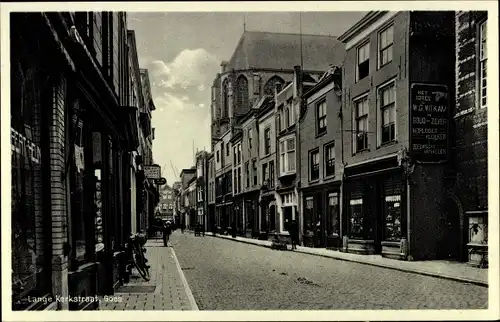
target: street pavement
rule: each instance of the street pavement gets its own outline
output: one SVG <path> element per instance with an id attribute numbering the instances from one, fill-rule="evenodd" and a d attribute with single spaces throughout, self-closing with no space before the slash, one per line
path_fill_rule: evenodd
<path id="1" fill-rule="evenodd" d="M 172 247 L 164 247 L 162 241 L 153 239 L 146 244 L 146 257 L 149 261 L 151 278 L 148 282 L 144 281 L 134 269 L 134 275 L 130 282 L 123 288 L 119 288 L 114 295 L 100 298 L 100 310 L 197 310 L 196 304 L 193 299 L 188 286 L 184 283 L 180 268 L 176 262 L 176 256 Z M 144 289 L 149 286 L 149 290 Z"/>
<path id="2" fill-rule="evenodd" d="M 455 281 L 345 261 L 338 260 L 289 251 L 280 251 L 208 236 L 196 238 L 193 234 L 176 232 L 171 237 L 173 247 L 188 283 L 200 310 L 264 310 L 373 309 L 486 309 L 488 304 L 488 291 L 486 287 Z"/>

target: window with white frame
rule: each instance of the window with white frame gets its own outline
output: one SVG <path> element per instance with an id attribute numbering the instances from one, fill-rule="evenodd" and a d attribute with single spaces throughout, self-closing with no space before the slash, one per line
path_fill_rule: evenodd
<path id="1" fill-rule="evenodd" d="M 294 125 L 295 121 L 294 109 L 293 108 L 292 100 L 291 99 L 287 101 L 288 109 L 288 125 L 289 127 L 293 125 Z"/>
<path id="2" fill-rule="evenodd" d="M 395 125 L 396 114 L 395 95 L 395 82 L 392 82 L 378 89 L 378 100 L 381 114 L 381 118 L 382 122 L 379 135 L 380 137 L 380 143 L 383 145 L 395 141 L 396 132 Z"/>
<path id="3" fill-rule="evenodd" d="M 238 185 L 239 187 L 238 182 L 237 169 L 234 169 L 234 173 L 233 178 L 234 181 L 233 186 L 234 192 L 235 194 L 238 193 Z"/>
<path id="4" fill-rule="evenodd" d="M 326 145 L 325 146 L 324 151 L 324 155 L 325 177 L 333 176 L 335 173 L 335 143 L 333 142 Z"/>
<path id="5" fill-rule="evenodd" d="M 248 142 L 248 149 L 251 150 L 252 148 L 252 133 L 251 129 L 249 129 L 247 130 Z"/>
<path id="6" fill-rule="evenodd" d="M 271 142 L 270 128 L 266 128 L 264 132 L 264 145 L 265 143 L 264 149 L 265 155 L 266 155 L 270 154 Z"/>
<path id="7" fill-rule="evenodd" d="M 370 63 L 369 65 L 370 57 L 370 43 L 368 42 L 361 46 L 357 49 L 357 71 L 356 69 L 357 80 L 361 80 L 369 75 L 369 69 Z"/>
<path id="8" fill-rule="evenodd" d="M 479 78 L 480 86 L 480 96 L 479 94 L 480 100 L 480 107 L 484 109 L 487 105 L 487 21 L 484 21 L 479 25 L 480 41 L 479 47 L 480 51 L 479 59 L 480 79 Z"/>
<path id="9" fill-rule="evenodd" d="M 310 181 L 318 180 L 319 178 L 319 150 L 315 150 L 310 152 Z"/>
<path id="10" fill-rule="evenodd" d="M 355 114 L 356 112 L 355 121 L 355 133 L 356 137 L 355 146 L 355 150 L 356 152 L 364 150 L 368 148 L 368 97 L 366 96 L 362 98 L 355 101 Z"/>
<path id="11" fill-rule="evenodd" d="M 289 138 L 285 138 L 280 141 L 280 173 L 281 175 L 289 173 L 293 173 L 296 169 L 296 160 L 295 156 L 296 150 L 296 146 L 295 137 L 291 137 Z"/>
<path id="12" fill-rule="evenodd" d="M 233 146 L 233 164 L 237 164 L 237 146 Z"/>
<path id="13" fill-rule="evenodd" d="M 327 109 L 326 100 L 324 100 L 318 104 L 317 105 L 317 133 L 318 135 L 323 134 L 327 132 Z"/>
<path id="14" fill-rule="evenodd" d="M 237 147 L 237 163 L 240 164 L 241 164 L 241 143 L 239 143 Z"/>
<path id="15" fill-rule="evenodd" d="M 382 30 L 379 34 L 379 68 L 389 63 L 393 60 L 393 53 L 394 31 L 394 26 L 392 25 Z"/>

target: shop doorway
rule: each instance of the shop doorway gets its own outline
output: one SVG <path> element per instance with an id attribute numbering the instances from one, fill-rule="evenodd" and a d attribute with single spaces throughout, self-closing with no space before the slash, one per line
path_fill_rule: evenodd
<path id="1" fill-rule="evenodd" d="M 269 231 L 276 231 L 277 226 L 276 223 L 276 207 L 275 205 L 271 205 L 269 208 Z"/>

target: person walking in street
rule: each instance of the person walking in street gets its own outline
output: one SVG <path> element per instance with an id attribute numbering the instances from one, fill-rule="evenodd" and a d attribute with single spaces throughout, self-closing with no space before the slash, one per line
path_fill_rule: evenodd
<path id="1" fill-rule="evenodd" d="M 170 221 L 167 221 L 163 227 L 163 238 L 164 246 L 167 247 L 169 243 L 169 239 L 172 232 L 172 229 Z"/>
<path id="2" fill-rule="evenodd" d="M 293 219 L 289 226 L 289 230 L 292 246 L 292 250 L 296 249 L 296 247 L 298 243 L 298 226 L 296 221 L 294 220 Z"/>

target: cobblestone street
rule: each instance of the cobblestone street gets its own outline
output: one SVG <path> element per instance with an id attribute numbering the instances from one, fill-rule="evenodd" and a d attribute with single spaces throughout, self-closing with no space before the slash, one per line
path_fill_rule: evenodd
<path id="1" fill-rule="evenodd" d="M 360 264 L 286 251 L 275 251 L 266 248 L 234 242 L 209 236 L 196 238 L 193 234 L 176 232 L 172 237 L 172 243 L 187 280 L 200 310 L 243 310 L 320 309 L 478 309 L 487 308 L 488 288 L 480 286 Z"/>

